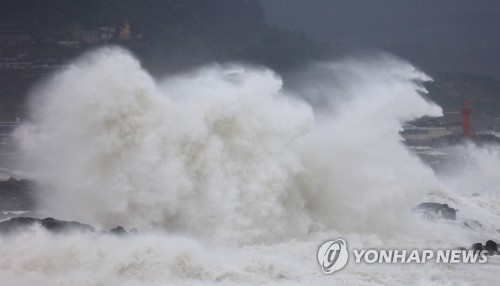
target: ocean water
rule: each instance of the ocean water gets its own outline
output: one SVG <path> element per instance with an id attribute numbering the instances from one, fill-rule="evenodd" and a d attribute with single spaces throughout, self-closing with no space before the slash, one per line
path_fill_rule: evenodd
<path id="1" fill-rule="evenodd" d="M 301 88 L 286 90 L 279 75 L 267 69 L 242 65 L 211 65 L 166 78 L 153 78 L 130 53 L 118 47 L 102 48 L 83 56 L 33 89 L 30 104 L 31 118 L 13 134 L 22 155 L 16 167 L 41 183 L 39 202 L 46 215 L 66 220 L 77 220 L 106 230 L 117 225 L 139 228 L 139 234 L 122 237 L 98 234 L 76 234 L 54 235 L 37 228 L 25 233 L 0 239 L 0 277 L 5 285 L 175 285 L 235 284 L 442 285 L 495 284 L 499 260 L 494 256 L 484 265 L 356 265 L 351 261 L 344 269 L 329 276 L 323 275 L 316 259 L 316 252 L 323 241 L 343 237 L 352 248 L 450 249 L 498 238 L 500 209 L 498 175 L 500 152 L 494 147 L 460 146 L 447 150 L 453 160 L 446 169 L 437 172 L 420 160 L 414 152 L 403 145 L 399 133 L 403 122 L 423 116 L 441 116 L 441 108 L 426 98 L 423 83 L 432 79 L 405 61 L 386 55 L 311 65 L 294 84 Z M 456 221 L 425 221 L 410 210 L 422 201 L 437 201 L 459 209 Z"/>

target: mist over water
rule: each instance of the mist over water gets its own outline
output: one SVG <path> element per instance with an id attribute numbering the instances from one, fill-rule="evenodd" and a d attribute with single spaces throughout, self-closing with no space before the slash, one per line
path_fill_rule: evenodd
<path id="1" fill-rule="evenodd" d="M 465 145 L 450 147 L 447 151 L 453 156 L 449 164 L 454 166 L 448 166 L 440 175 L 442 181 L 446 182 L 446 185 L 455 192 L 459 194 L 466 195 L 480 194 L 484 195 L 497 196 L 500 194 L 500 189 L 498 173 L 500 169 L 500 149 L 496 146 L 491 145 L 479 146 L 470 143 Z"/>
<path id="2" fill-rule="evenodd" d="M 77 220 L 104 228 L 120 225 L 139 228 L 141 235 L 125 239 L 76 235 L 52 238 L 38 229 L 34 252 L 16 257 L 27 237 L 1 242 L 11 247 L 1 251 L 11 261 L 5 276 L 17 271 L 44 270 L 25 281 L 65 277 L 71 267 L 60 261 L 75 259 L 74 270 L 82 264 L 88 266 L 69 276 L 77 286 L 98 281 L 107 285 L 126 282 L 130 285 L 153 284 L 172 280 L 276 282 L 330 281 L 316 275 L 315 252 L 321 240 L 339 234 L 358 245 L 383 246 L 385 241 L 400 247 L 467 243 L 472 233 L 450 225 L 432 226 L 411 214 L 411 209 L 429 196 L 461 203 L 459 195 L 446 191 L 454 180 L 442 180 L 402 144 L 399 132 L 404 122 L 426 115 L 437 116 L 443 114 L 440 107 L 425 99 L 423 83 L 431 79 L 406 62 L 389 56 L 311 65 L 294 85 L 301 86 L 292 92 L 283 90 L 281 77 L 268 69 L 237 65 L 212 65 L 168 78 L 153 78 L 130 53 L 119 48 L 104 48 L 83 56 L 39 86 L 32 94 L 31 119 L 16 131 L 15 136 L 23 155 L 21 166 L 45 186 L 39 201 L 48 215 L 65 220 Z M 346 270 L 343 282 L 360 279 L 354 270 Z M 87 274 L 96 272 L 98 277 L 85 280 Z M 60 248 L 55 256 L 53 240 Z M 26 266 L 27 261 L 39 261 L 33 264 L 32 268 Z M 403 273 L 400 281 L 412 280 Z"/>

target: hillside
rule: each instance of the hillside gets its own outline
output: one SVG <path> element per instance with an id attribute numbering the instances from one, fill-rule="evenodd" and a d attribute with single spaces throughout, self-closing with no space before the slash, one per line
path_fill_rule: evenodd
<path id="1" fill-rule="evenodd" d="M 500 123 L 495 123 L 495 118 L 500 118 L 500 81 L 491 77 L 479 76 L 473 74 L 463 73 L 438 73 L 433 75 L 434 82 L 428 84 L 429 93 L 429 97 L 440 105 L 444 107 L 445 111 L 460 111 L 463 100 L 469 100 L 472 112 L 471 117 L 472 125 L 477 130 L 485 129 L 486 130 L 500 130 Z"/>
<path id="2" fill-rule="evenodd" d="M 82 0 L 46 0 L 2 0 L 0 6 L 0 120 L 12 120 L 17 116 L 22 116 L 22 105 L 31 85 L 45 75 L 84 51 L 100 45 L 119 44 L 133 51 L 153 74 L 164 74 L 215 61 L 246 61 L 268 66 L 279 71 L 287 70 L 308 61 L 336 53 L 334 49 L 311 39 L 302 33 L 276 28 L 268 24 L 261 1 L 257 0 Z M 493 120 L 500 116 L 500 81 L 491 78 L 462 73 L 437 73 L 431 74 L 436 81 L 428 85 L 431 99 L 443 106 L 446 111 L 458 111 L 464 99 L 470 99 L 473 111 L 472 122 L 476 128 L 498 129 Z M 100 28 L 112 31 L 110 37 L 103 40 L 98 33 Z M 20 42 L 5 42 L 11 36 L 21 38 Z M 121 35 L 126 25 L 129 35 Z M 8 66 L 13 62 L 19 63 L 16 67 Z"/>
<path id="3" fill-rule="evenodd" d="M 181 66 L 216 60 L 249 60 L 279 68 L 284 68 L 310 58 L 315 58 L 325 51 L 320 44 L 300 34 L 267 26 L 260 0 L 169 0 L 165 1 L 153 0 L 111 0 L 107 1 L 93 0 L 75 0 L 71 1 L 59 0 L 40 1 L 36 0 L 4 0 L 0 5 L 0 33 L 27 33 L 26 37 L 33 37 L 33 44 L 28 47 L 3 47 L 3 54 L 25 53 L 32 57 L 38 57 L 50 54 L 69 56 L 74 55 L 74 49 L 61 47 L 60 42 L 80 41 L 78 48 L 83 50 L 105 41 L 83 40 L 74 35 L 79 33 L 91 37 L 94 30 L 100 28 L 108 28 L 114 30 L 105 44 L 117 43 L 126 46 L 133 51 L 148 64 L 157 66 L 165 64 Z M 126 24 L 130 34 L 124 38 L 121 34 Z"/>
<path id="4" fill-rule="evenodd" d="M 110 45 L 117 44 L 131 50 L 153 74 L 164 74 L 215 61 L 246 61 L 269 66 L 277 70 L 283 70 L 300 64 L 311 59 L 316 59 L 329 52 L 328 48 L 302 34 L 273 27 L 267 25 L 260 0 L 102 0 L 49 0 L 45 1 L 33 0 L 2 0 L 0 4 L 0 120 L 13 120 L 15 116 L 22 115 L 21 107 L 29 87 L 40 78 L 85 51 L 101 45 Z"/>

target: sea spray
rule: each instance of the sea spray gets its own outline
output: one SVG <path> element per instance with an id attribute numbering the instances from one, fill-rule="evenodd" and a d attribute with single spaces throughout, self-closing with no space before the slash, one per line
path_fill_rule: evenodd
<path id="1" fill-rule="evenodd" d="M 313 115 L 310 106 L 280 94 L 281 79 L 269 70 L 256 70 L 243 67 L 209 67 L 188 75 L 171 78 L 159 85 L 141 68 L 139 62 L 124 50 L 113 48 L 98 51 L 84 57 L 57 75 L 34 94 L 33 120 L 19 129 L 16 135 L 30 163 L 36 166 L 35 177 L 53 187 L 54 191 L 40 199 L 51 215 L 109 226 L 117 224 L 135 226 L 142 229 L 157 228 L 206 236 L 228 237 L 236 236 L 239 240 L 307 232 L 308 218 L 301 207 L 302 199 L 299 193 L 290 189 L 295 175 L 302 170 L 299 154 L 293 149 L 295 140 L 309 131 L 313 123 Z"/>
<path id="2" fill-rule="evenodd" d="M 162 80 L 154 80 L 127 51 L 117 48 L 105 48 L 84 56 L 59 73 L 32 94 L 32 119 L 15 133 L 27 161 L 34 167 L 34 176 L 51 187 L 53 192 L 41 198 L 42 204 L 53 216 L 84 221 L 102 226 L 125 225 L 148 229 L 157 228 L 230 241 L 246 243 L 301 236 L 324 226 L 339 230 L 381 232 L 402 228 L 400 220 L 429 190 L 438 186 L 431 171 L 405 149 L 398 134 L 403 122 L 419 116 L 440 114 L 440 108 L 421 97 L 422 83 L 427 77 L 404 62 L 382 59 L 365 63 L 348 61 L 318 67 L 327 78 L 330 73 L 333 81 L 324 80 L 321 87 L 329 86 L 329 96 L 338 103 L 316 119 L 312 107 L 304 101 L 289 96 L 282 89 L 281 79 L 273 71 L 237 65 L 213 66 Z M 342 80 L 336 85 L 334 79 L 340 74 Z"/>
<path id="3" fill-rule="evenodd" d="M 499 196 L 500 192 L 499 178 L 498 173 L 500 169 L 500 148 L 497 144 L 489 145 L 483 144 L 479 146 L 471 142 L 467 142 L 461 145 L 453 146 L 444 149 L 447 159 L 443 168 L 439 175 L 441 179 L 445 183 L 449 190 L 461 195 L 470 196 L 474 194 L 482 195 Z"/>
<path id="4" fill-rule="evenodd" d="M 0 237 L 0 278 L 7 285 L 137 285 L 246 283 L 263 284 L 369 285 L 375 281 L 387 285 L 464 283 L 473 277 L 478 284 L 494 284 L 497 278 L 492 264 L 475 267 L 468 265 L 445 266 L 433 265 L 349 266 L 332 276 L 322 275 L 315 258 L 319 245 L 329 239 L 343 237 L 354 247 L 432 248 L 464 246 L 494 235 L 499 203 L 486 196 L 466 198 L 444 189 L 447 185 L 402 145 L 399 133 L 402 122 L 424 115 L 440 115 L 440 108 L 424 99 L 422 82 L 430 79 L 406 62 L 387 56 L 315 65 L 303 73 L 294 94 L 283 90 L 280 77 L 268 69 L 235 65 L 214 65 L 164 79 L 153 79 L 128 52 L 118 48 L 105 48 L 87 54 L 34 89 L 31 101 L 31 118 L 15 132 L 25 167 L 46 188 L 40 200 L 47 214 L 62 219 L 75 219 L 102 227 L 116 226 L 139 227 L 139 234 L 125 237 L 97 234 L 53 235 L 39 229 L 13 237 Z M 469 227 L 461 223 L 425 222 L 410 214 L 408 210 L 427 197 L 460 208 L 461 220 L 472 214 L 487 224 L 467 220 Z M 485 166 L 498 164 L 487 153 L 476 160 L 490 159 Z M 310 78 L 310 71 L 320 76 Z"/>
<path id="5" fill-rule="evenodd" d="M 312 105 L 321 97 L 322 106 L 315 127 L 300 143 L 300 153 L 308 175 L 299 177 L 300 187 L 305 193 L 309 210 L 335 229 L 355 231 L 365 230 L 391 236 L 394 230 L 408 229 L 410 219 L 409 209 L 429 191 L 440 187 L 431 170 L 405 148 L 399 133 L 402 123 L 425 115 L 438 116 L 442 114 L 442 109 L 421 96 L 426 92 L 423 83 L 431 79 L 407 63 L 388 56 L 379 56 L 369 60 L 347 60 L 326 64 L 317 64 L 309 68 L 299 83 L 301 92 L 313 95 Z"/>

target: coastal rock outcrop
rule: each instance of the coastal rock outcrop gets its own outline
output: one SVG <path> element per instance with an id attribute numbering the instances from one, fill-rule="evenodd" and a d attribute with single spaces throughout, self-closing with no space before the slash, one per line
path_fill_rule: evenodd
<path id="1" fill-rule="evenodd" d="M 500 254 L 499 249 L 498 251 L 498 246 L 496 242 L 492 240 L 487 240 L 484 246 L 481 242 L 477 243 L 474 243 L 472 246 L 472 250 L 477 251 L 487 251 L 486 255 L 496 255 Z"/>
<path id="2" fill-rule="evenodd" d="M 0 234 L 9 234 L 25 230 L 37 224 L 43 228 L 51 232 L 57 233 L 68 232 L 94 232 L 95 230 L 92 226 L 78 222 L 72 221 L 67 221 L 57 220 L 53 218 L 47 218 L 43 219 L 26 217 L 17 217 L 1 222 L 0 223 Z"/>
<path id="3" fill-rule="evenodd" d="M 4 221 L 0 222 L 0 234 L 11 234 L 28 230 L 34 226 L 37 225 L 50 232 L 55 233 L 66 233 L 70 232 L 91 233 L 97 232 L 95 228 L 89 225 L 75 221 L 67 221 L 54 219 L 49 217 L 44 219 L 28 217 L 15 217 Z M 139 232 L 134 228 L 127 232 L 123 226 L 118 226 L 108 231 L 102 231 L 101 234 L 108 234 L 120 236 L 124 236 L 130 234 L 136 234 Z"/>
<path id="4" fill-rule="evenodd" d="M 448 206 L 448 204 L 444 204 L 432 202 L 422 202 L 413 210 L 422 213 L 423 217 L 427 219 L 436 219 L 434 218 L 449 220 L 456 220 L 456 212 L 459 210 Z"/>

